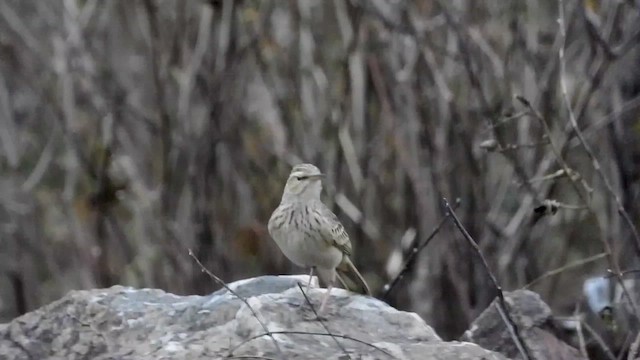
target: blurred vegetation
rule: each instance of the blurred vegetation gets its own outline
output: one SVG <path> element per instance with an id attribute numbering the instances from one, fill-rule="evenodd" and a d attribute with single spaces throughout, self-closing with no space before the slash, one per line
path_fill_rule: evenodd
<path id="1" fill-rule="evenodd" d="M 72 0 L 38 1 L 9 0 L 0 2 L 0 319 L 4 321 L 57 299 L 71 289 L 106 287 L 116 284 L 160 288 L 179 294 L 209 293 L 216 287 L 188 256 L 188 248 L 214 273 L 227 281 L 265 274 L 300 272 L 280 254 L 266 232 L 266 222 L 277 204 L 291 164 L 312 161 L 326 173 L 325 198 L 344 223 L 354 242 L 356 264 L 380 295 L 384 284 L 394 278 L 414 245 L 426 239 L 445 214 L 441 197 L 461 201 L 456 211 L 506 291 L 522 287 L 549 271 L 596 255 L 591 261 L 536 282 L 532 287 L 560 314 L 570 315 L 583 300 L 582 288 L 585 278 L 638 267 L 638 241 L 616 202 L 617 198 L 632 224 L 639 224 L 640 114 L 640 17 L 638 1 L 565 1 L 566 40 L 560 35 L 557 1 L 284 1 Z M 483 266 L 454 227 L 447 222 L 387 299 L 398 308 L 416 311 L 445 338 L 457 337 L 495 296 Z M 560 82 L 582 135 L 598 161 L 596 167 L 571 125 Z"/>

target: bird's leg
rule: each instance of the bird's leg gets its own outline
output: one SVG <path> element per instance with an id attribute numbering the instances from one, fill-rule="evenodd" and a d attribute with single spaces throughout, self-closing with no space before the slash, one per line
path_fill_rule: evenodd
<path id="1" fill-rule="evenodd" d="M 307 293 L 309 292 L 311 282 L 315 267 L 313 266 L 311 266 L 311 269 L 309 275 L 309 281 L 308 281 L 306 289 Z"/>
<path id="2" fill-rule="evenodd" d="M 336 275 L 335 271 L 332 271 L 330 278 L 328 282 L 326 294 L 324 296 L 322 300 L 321 305 L 318 311 L 318 316 L 320 317 L 329 299 L 331 290 L 335 281 L 335 277 Z"/>

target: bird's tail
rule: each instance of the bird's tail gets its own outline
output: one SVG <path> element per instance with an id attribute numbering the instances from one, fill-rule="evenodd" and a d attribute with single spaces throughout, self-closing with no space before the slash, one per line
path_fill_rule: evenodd
<path id="1" fill-rule="evenodd" d="M 342 262 L 336 269 L 336 273 L 339 280 L 345 288 L 351 291 L 367 295 L 371 295 L 370 289 L 368 285 L 348 256 L 344 256 Z"/>

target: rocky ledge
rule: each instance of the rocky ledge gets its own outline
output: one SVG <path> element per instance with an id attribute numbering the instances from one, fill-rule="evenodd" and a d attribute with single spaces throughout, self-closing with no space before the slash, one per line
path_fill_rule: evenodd
<path id="1" fill-rule="evenodd" d="M 179 296 L 154 289 L 136 289 L 118 286 L 112 288 L 70 292 L 64 298 L 0 326 L 0 359 L 207 359 L 226 358 L 301 359 L 507 359 L 503 354 L 485 349 L 470 342 L 445 342 L 416 314 L 397 310 L 374 298 L 352 294 L 340 289 L 333 289 L 325 321 L 318 321 L 297 284 L 309 278 L 302 276 L 265 276 L 236 282 L 228 285 L 242 300 L 226 289 L 204 296 Z M 312 288 L 308 295 L 316 307 L 325 289 Z M 482 333 L 475 326 L 474 331 L 467 333 L 467 341 L 472 341 Z M 483 345 L 493 347 L 489 340 L 483 336 Z"/>

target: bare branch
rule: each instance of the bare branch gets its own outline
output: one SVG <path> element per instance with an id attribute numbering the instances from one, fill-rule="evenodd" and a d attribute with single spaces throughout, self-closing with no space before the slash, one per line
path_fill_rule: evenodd
<path id="1" fill-rule="evenodd" d="M 422 243 L 414 245 L 411 250 L 400 271 L 396 277 L 394 277 L 392 281 L 384 285 L 383 290 L 384 291 L 383 298 L 388 298 L 393 289 L 404 277 L 416 260 L 419 253 L 428 246 L 431 241 L 440 231 L 440 230 L 450 216 L 448 211 L 432 232 Z M 461 203 L 460 199 L 456 199 L 456 203 L 453 205 L 456 210 Z"/>
<path id="2" fill-rule="evenodd" d="M 301 284 L 298 282 L 297 284 L 306 301 L 323 328 L 329 334 L 343 353 L 350 359 L 353 359 L 344 347 L 333 334 L 329 329 L 324 320 L 318 314 L 315 308 L 311 302 L 307 295 L 304 291 Z"/>
<path id="3" fill-rule="evenodd" d="M 217 283 L 226 289 L 230 293 L 235 296 L 244 303 L 251 312 L 254 317 L 258 322 L 265 332 L 259 336 L 269 336 L 272 340 L 275 347 L 282 357 L 284 356 L 278 342 L 273 335 L 275 333 L 269 331 L 265 323 L 261 319 L 258 314 L 244 297 L 241 296 L 227 285 L 224 281 L 212 273 L 207 269 L 204 266 L 194 254 L 190 248 L 189 251 L 189 256 L 193 258 L 201 269 L 201 271 L 205 273 Z M 231 349 L 230 354 L 234 351 Z M 241 345 L 245 343 L 239 344 Z"/>
<path id="4" fill-rule="evenodd" d="M 531 281 L 522 288 L 528 289 L 540 282 L 544 280 L 553 276 L 558 275 L 566 271 L 574 269 L 607 257 L 608 255 L 605 253 L 600 253 L 587 258 L 575 261 L 553 270 L 545 272 L 544 274 L 537 278 Z"/>
<path id="5" fill-rule="evenodd" d="M 508 310 L 508 306 L 505 300 L 503 291 L 492 272 L 486 260 L 479 247 L 475 241 L 463 226 L 446 198 L 443 198 L 444 204 L 447 211 L 453 219 L 454 223 L 467 242 L 474 250 L 480 259 L 490 278 L 498 297 L 497 308 L 517 348 L 524 359 L 532 359 L 527 348 L 519 334 L 517 326 L 511 317 Z"/>

